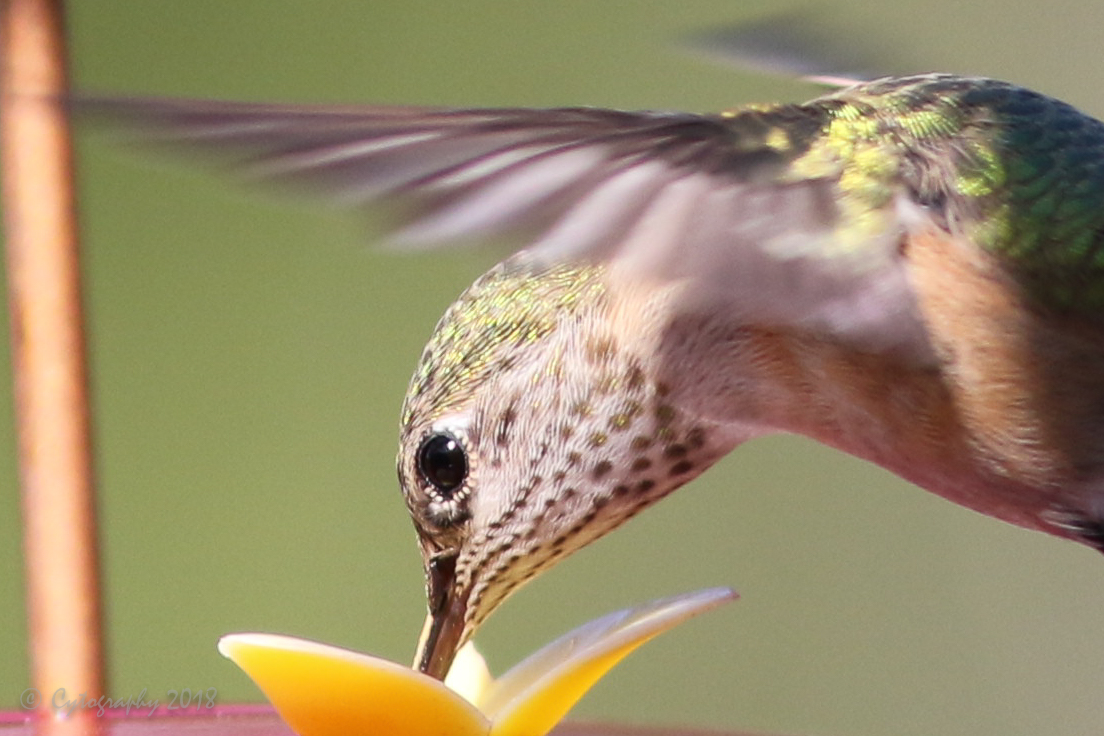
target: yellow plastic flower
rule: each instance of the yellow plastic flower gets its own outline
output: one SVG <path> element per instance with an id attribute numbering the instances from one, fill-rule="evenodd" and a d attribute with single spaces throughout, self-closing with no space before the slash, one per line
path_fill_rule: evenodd
<path id="1" fill-rule="evenodd" d="M 544 736 L 605 673 L 639 645 L 691 617 L 736 598 L 729 589 L 713 589 L 661 600 L 605 616 L 560 637 L 493 681 L 479 654 L 469 645 L 459 654 L 445 684 L 407 667 L 386 660 L 306 640 L 267 634 L 231 634 L 220 639 L 219 650 L 252 677 L 284 721 L 301 736 Z"/>

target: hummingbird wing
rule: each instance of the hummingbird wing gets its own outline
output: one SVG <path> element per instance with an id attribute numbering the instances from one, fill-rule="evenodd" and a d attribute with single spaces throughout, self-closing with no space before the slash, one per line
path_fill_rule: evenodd
<path id="1" fill-rule="evenodd" d="M 833 88 L 849 86 L 887 76 L 889 67 L 910 68 L 902 63 L 900 45 L 890 50 L 875 47 L 875 34 L 856 33 L 853 18 L 849 23 L 848 30 L 831 32 L 834 18 L 812 12 L 806 9 L 785 11 L 729 26 L 714 27 L 687 37 L 688 48 L 716 62 L 729 64 L 748 71 L 799 79 Z"/>
<path id="2" fill-rule="evenodd" d="M 687 282 L 687 309 L 724 307 L 743 323 L 812 330 L 869 351 L 895 350 L 923 359 L 931 355 L 900 251 L 907 230 L 896 195 L 879 196 L 875 205 L 855 200 L 854 191 L 840 184 L 845 167 L 823 151 L 824 106 L 788 105 L 713 115 L 576 108 L 471 110 L 415 107 L 332 108 L 166 99 L 87 99 L 76 102 L 78 111 L 135 129 L 148 141 L 210 151 L 251 177 L 296 184 L 344 205 L 358 207 L 384 199 L 383 209 L 400 221 L 394 239 L 411 247 L 499 234 L 523 234 L 533 257 L 551 261 L 580 258 L 619 262 L 619 273 Z"/>

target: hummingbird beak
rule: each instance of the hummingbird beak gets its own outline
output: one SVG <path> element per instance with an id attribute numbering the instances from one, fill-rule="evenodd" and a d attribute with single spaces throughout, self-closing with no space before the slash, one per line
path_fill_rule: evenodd
<path id="1" fill-rule="evenodd" d="M 427 592 L 428 612 L 418 644 L 414 664 L 418 670 L 442 681 L 450 668 L 465 628 L 467 604 L 467 593 L 460 594 L 455 585 L 455 572 L 456 554 L 442 554 L 431 559 L 427 565 Z"/>

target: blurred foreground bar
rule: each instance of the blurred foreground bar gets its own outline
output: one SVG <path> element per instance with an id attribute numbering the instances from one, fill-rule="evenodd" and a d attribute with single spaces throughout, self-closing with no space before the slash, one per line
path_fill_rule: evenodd
<path id="1" fill-rule="evenodd" d="M 86 734 L 94 736 L 296 736 L 267 705 L 232 705 L 218 707 L 203 715 L 160 715 L 150 718 L 144 714 L 109 713 L 98 719 Z M 751 734 L 708 730 L 629 726 L 589 723 L 562 723 L 551 732 L 552 736 L 754 736 Z M 0 736 L 38 736 L 44 732 L 36 730 L 36 719 L 28 712 L 8 711 L 0 713 Z"/>

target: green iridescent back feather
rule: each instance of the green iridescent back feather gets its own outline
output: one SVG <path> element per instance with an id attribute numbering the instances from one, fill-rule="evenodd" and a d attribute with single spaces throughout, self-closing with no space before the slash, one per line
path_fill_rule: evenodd
<path id="1" fill-rule="evenodd" d="M 861 229 L 868 220 L 871 228 L 881 227 L 892 196 L 900 186 L 940 224 L 994 255 L 1042 307 L 1090 316 L 1104 308 L 1104 125 L 1067 104 L 1017 86 L 992 80 L 933 75 L 881 80 L 836 93 L 809 104 L 821 106 L 829 115 L 820 139 L 794 162 L 796 174 L 809 177 L 844 164 L 838 183 L 843 227 Z"/>

